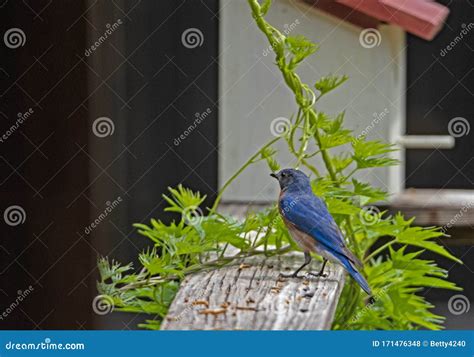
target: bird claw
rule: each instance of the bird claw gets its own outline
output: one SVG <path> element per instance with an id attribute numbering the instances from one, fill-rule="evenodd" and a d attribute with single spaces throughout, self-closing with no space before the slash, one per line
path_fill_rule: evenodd
<path id="1" fill-rule="evenodd" d="M 315 273 L 309 272 L 308 271 L 307 276 L 319 277 L 324 278 L 328 277 L 328 274 L 326 273 Z"/>

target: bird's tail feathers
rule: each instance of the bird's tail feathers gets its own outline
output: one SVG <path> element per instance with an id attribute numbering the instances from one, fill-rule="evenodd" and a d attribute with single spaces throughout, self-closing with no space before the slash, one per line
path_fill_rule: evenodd
<path id="1" fill-rule="evenodd" d="M 347 271 L 352 277 L 368 295 L 372 295 L 371 289 L 370 288 L 366 280 L 362 275 L 354 266 L 351 261 L 346 257 L 341 256 L 343 257 L 340 257 L 340 261 L 341 263 Z"/>
<path id="2" fill-rule="evenodd" d="M 350 261 L 354 265 L 359 268 L 362 268 L 363 266 L 362 262 L 348 249 L 345 246 L 344 248 L 344 254 Z"/>

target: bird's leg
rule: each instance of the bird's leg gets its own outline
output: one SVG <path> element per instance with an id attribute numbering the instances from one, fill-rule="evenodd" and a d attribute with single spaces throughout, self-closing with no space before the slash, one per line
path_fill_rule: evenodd
<path id="1" fill-rule="evenodd" d="M 316 277 L 327 277 L 327 274 L 324 273 L 324 270 L 326 265 L 328 261 L 325 257 L 323 260 L 323 262 L 322 267 L 318 273 L 313 273 L 309 272 L 308 274 Z"/>
<path id="2" fill-rule="evenodd" d="M 302 266 L 299 267 L 294 273 L 290 274 L 286 274 L 280 273 L 280 276 L 286 278 L 300 278 L 304 276 L 298 276 L 298 273 L 311 262 L 311 256 L 309 252 L 304 252 L 305 260 Z"/>

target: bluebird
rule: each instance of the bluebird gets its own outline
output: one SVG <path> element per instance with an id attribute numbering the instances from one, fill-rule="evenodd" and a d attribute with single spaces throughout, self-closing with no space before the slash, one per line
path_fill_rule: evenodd
<path id="1" fill-rule="evenodd" d="M 293 169 L 284 169 L 277 173 L 273 173 L 270 175 L 278 180 L 281 190 L 278 203 L 280 213 L 293 239 L 303 251 L 305 259 L 304 264 L 293 273 L 284 277 L 298 277 L 298 273 L 311 262 L 311 251 L 323 256 L 323 263 L 319 273 L 308 273 L 311 275 L 325 277 L 324 270 L 328 260 L 341 264 L 366 293 L 371 295 L 371 290 L 366 280 L 357 269 L 363 266 L 360 261 L 346 246 L 342 234 L 334 219 L 329 212 L 323 200 L 316 196 L 312 190 L 309 177 L 301 171 Z"/>

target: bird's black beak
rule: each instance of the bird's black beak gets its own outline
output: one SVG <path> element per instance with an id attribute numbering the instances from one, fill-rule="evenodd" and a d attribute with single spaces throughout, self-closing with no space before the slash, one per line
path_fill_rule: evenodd
<path id="1" fill-rule="evenodd" d="M 278 177 L 275 173 L 271 173 L 270 176 L 276 179 L 278 179 Z"/>

